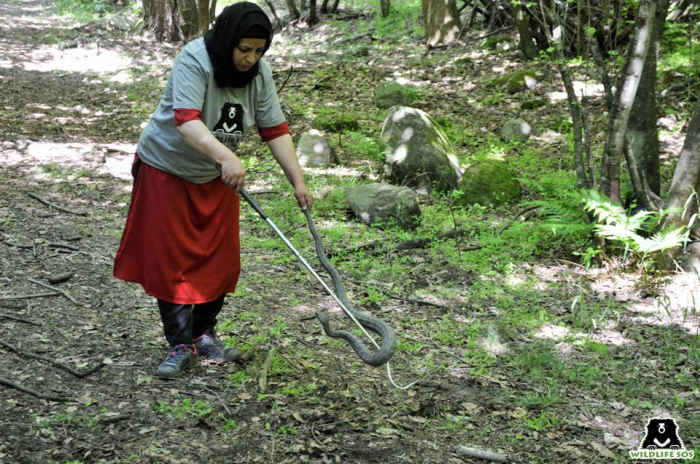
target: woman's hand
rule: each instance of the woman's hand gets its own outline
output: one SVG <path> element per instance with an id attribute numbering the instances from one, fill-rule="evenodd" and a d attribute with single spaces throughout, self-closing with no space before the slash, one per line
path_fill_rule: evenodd
<path id="1" fill-rule="evenodd" d="M 234 155 L 233 157 L 221 164 L 221 177 L 224 183 L 230 188 L 234 190 L 239 194 L 242 192 L 245 182 L 245 168 L 239 158 Z"/>
<path id="2" fill-rule="evenodd" d="M 295 196 L 301 209 L 311 211 L 312 206 L 314 201 L 312 196 L 308 188 L 304 183 L 300 183 L 295 186 Z"/>

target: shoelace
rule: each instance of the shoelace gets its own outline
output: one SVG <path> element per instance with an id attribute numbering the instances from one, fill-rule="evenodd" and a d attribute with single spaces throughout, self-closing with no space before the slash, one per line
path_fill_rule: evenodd
<path id="1" fill-rule="evenodd" d="M 170 358 L 174 361 L 179 361 L 183 356 L 184 358 L 186 351 L 187 353 L 187 347 L 184 345 L 177 345 L 174 350 L 170 352 Z"/>

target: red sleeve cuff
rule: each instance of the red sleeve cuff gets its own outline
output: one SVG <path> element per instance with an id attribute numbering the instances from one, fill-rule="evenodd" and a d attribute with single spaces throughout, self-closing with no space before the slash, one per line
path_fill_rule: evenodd
<path id="1" fill-rule="evenodd" d="M 260 136 L 263 142 L 268 142 L 286 134 L 291 134 L 290 128 L 287 122 L 284 122 L 276 126 L 270 127 L 258 127 L 257 129 Z"/>
<path id="2" fill-rule="evenodd" d="M 178 126 L 186 122 L 193 120 L 201 120 L 201 111 L 196 109 L 174 109 L 175 119 L 175 125 Z"/>

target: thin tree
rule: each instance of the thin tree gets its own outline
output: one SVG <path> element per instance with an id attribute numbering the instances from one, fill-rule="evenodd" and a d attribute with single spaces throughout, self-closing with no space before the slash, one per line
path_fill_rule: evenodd
<path id="1" fill-rule="evenodd" d="M 187 42 L 203 35 L 207 32 L 215 16 L 216 0 L 142 0 L 144 24 L 154 33 L 156 40 L 166 42 Z"/>
<path id="2" fill-rule="evenodd" d="M 286 2 L 287 8 L 290 16 L 293 20 L 297 20 L 301 17 L 299 10 L 296 5 L 295 0 L 286 0 Z"/>
<path id="3" fill-rule="evenodd" d="M 683 147 L 675 169 L 666 207 L 671 211 L 665 220 L 665 226 L 687 226 L 691 215 L 697 211 L 697 207 L 690 207 L 686 211 L 685 207 L 691 197 L 698 189 L 700 182 L 700 100 L 698 100 L 695 107 L 687 129 Z"/>
<path id="4" fill-rule="evenodd" d="M 381 14 L 384 18 L 388 17 L 390 13 L 390 0 L 380 0 Z"/>
<path id="5" fill-rule="evenodd" d="M 625 148 L 627 157 L 634 159 L 638 172 L 630 174 L 639 179 L 635 185 L 634 196 L 639 207 L 647 210 L 652 209 L 651 198 L 660 195 L 659 144 L 657 125 L 658 119 L 658 112 L 656 96 L 657 68 L 657 62 L 660 53 L 661 41 L 669 6 L 669 0 L 658 0 L 651 38 L 651 42 L 639 85 L 638 96 L 634 101 L 628 125 Z"/>
<path id="6" fill-rule="evenodd" d="M 309 10 L 308 23 L 310 26 L 315 24 L 318 22 L 317 13 L 317 1 L 315 0 L 309 0 L 309 7 L 308 5 Z"/>
<path id="7" fill-rule="evenodd" d="M 622 157 L 624 153 L 625 136 L 630 116 L 641 78 L 648 52 L 656 7 L 656 0 L 641 0 L 637 17 L 635 22 L 636 26 L 631 46 L 627 67 L 621 87 L 617 95 L 613 110 L 614 115 L 607 138 L 602 163 L 602 169 L 600 191 L 607 196 L 614 202 L 621 203 L 620 192 L 620 166 Z M 642 187 L 638 185 L 640 181 L 636 175 L 639 171 L 634 158 L 627 156 L 628 169 L 636 191 Z"/>
<path id="8" fill-rule="evenodd" d="M 422 0 L 422 13 L 425 26 L 427 46 L 432 47 L 453 43 L 458 39 L 462 26 L 458 9 L 457 9 L 455 0 Z"/>

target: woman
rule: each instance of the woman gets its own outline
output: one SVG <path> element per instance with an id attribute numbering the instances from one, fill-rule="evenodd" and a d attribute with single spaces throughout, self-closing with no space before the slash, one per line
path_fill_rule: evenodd
<path id="1" fill-rule="evenodd" d="M 178 377 L 201 356 L 217 362 L 229 362 L 237 359 L 239 352 L 226 346 L 215 334 L 216 318 L 223 306 L 225 295 L 235 291 L 240 268 L 239 223 L 239 194 L 245 185 L 245 168 L 235 153 L 240 138 L 254 125 L 294 188 L 297 201 L 302 209 L 310 209 L 313 202 L 297 160 L 289 128 L 280 107 L 270 67 L 262 57 L 271 45 L 272 29 L 268 17 L 256 4 L 241 1 L 225 8 L 207 35 L 186 45 L 176 59 L 163 96 L 154 114 L 141 135 L 133 169 L 134 181 L 131 204 L 114 268 L 114 277 L 141 284 L 146 292 L 157 299 L 166 338 L 170 346 L 167 356 L 156 372 L 159 377 Z"/>

